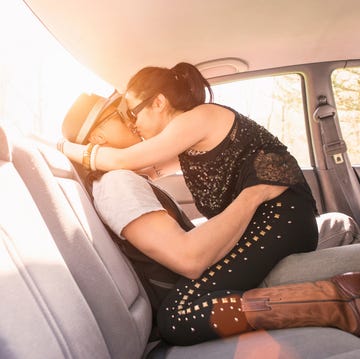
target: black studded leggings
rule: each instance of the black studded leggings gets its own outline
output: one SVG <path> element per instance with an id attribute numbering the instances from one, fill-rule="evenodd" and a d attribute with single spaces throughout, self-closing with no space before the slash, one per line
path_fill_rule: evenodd
<path id="1" fill-rule="evenodd" d="M 238 304 L 243 291 L 257 287 L 278 261 L 290 254 L 315 250 L 318 238 L 318 233 L 315 216 L 311 204 L 300 195 L 291 190 L 287 190 L 278 197 L 261 205 L 257 210 L 244 234 L 235 246 L 225 257 L 205 271 L 202 276 L 195 280 L 184 278 L 180 279 L 174 288 L 162 303 L 157 316 L 157 323 L 161 337 L 166 341 L 175 345 L 190 345 L 205 341 L 240 333 L 244 330 L 241 318 L 242 313 Z"/>

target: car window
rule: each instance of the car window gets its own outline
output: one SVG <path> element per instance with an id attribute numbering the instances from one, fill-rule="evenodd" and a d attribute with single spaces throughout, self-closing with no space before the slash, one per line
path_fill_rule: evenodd
<path id="1" fill-rule="evenodd" d="M 342 136 L 346 143 L 350 160 L 353 165 L 359 165 L 360 163 L 360 113 L 360 67 L 352 67 L 354 68 L 338 69 L 332 72 L 332 82 L 339 121 L 341 128 Z"/>
<path id="2" fill-rule="evenodd" d="M 109 85 L 74 59 L 45 28 L 21 0 L 12 0 L 0 3 L 0 124 L 14 127 L 24 133 L 36 133 L 51 141 L 57 141 L 61 134 L 61 124 L 66 113 L 77 96 L 82 92 L 95 92 L 101 95 L 109 95 L 113 90 Z"/>
<path id="3" fill-rule="evenodd" d="M 249 117 L 266 128 L 280 139 L 284 144 L 288 146 L 289 151 L 294 155 L 302 167 L 310 166 L 310 159 L 306 131 L 301 85 L 302 79 L 300 75 L 296 74 L 289 74 L 285 75 L 273 76 L 262 78 L 250 79 L 221 84 L 212 86 L 215 102 L 232 107 L 244 115 Z"/>

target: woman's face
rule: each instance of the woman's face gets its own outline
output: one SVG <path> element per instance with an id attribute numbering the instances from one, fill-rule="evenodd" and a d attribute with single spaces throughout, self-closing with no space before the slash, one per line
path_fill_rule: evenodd
<path id="1" fill-rule="evenodd" d="M 141 142 L 141 138 L 136 132 L 128 127 L 117 113 L 109 114 L 104 114 L 104 119 L 100 121 L 98 125 L 92 130 L 89 137 L 89 141 L 93 143 L 108 147 L 125 148 L 135 144 Z"/>
<path id="2" fill-rule="evenodd" d="M 145 139 L 151 138 L 161 132 L 166 125 L 166 112 L 162 110 L 160 101 L 158 96 L 154 96 L 144 100 L 141 100 L 136 97 L 133 92 L 128 92 L 125 96 L 127 104 L 129 111 L 129 113 L 133 115 L 136 126 L 136 130 L 141 137 Z"/>

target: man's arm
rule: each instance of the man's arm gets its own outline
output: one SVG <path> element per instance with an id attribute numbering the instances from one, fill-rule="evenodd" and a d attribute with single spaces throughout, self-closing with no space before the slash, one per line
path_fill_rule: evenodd
<path id="1" fill-rule="evenodd" d="M 235 200 L 221 213 L 188 232 L 184 231 L 173 218 L 163 211 L 156 211 L 142 215 L 127 225 L 121 233 L 124 237 L 142 252 L 170 269 L 190 279 L 198 278 L 207 268 L 225 256 L 235 245 L 244 233 L 258 206 L 263 202 L 275 197 L 284 191 L 286 187 L 258 185 L 243 190 Z"/>

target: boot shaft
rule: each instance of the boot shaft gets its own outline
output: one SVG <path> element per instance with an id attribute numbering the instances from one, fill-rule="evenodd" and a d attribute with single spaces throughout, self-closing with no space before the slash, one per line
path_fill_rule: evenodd
<path id="1" fill-rule="evenodd" d="M 346 273 L 346 274 L 333 277 L 331 280 L 291 284 L 268 288 L 260 288 L 247 291 L 243 294 L 242 301 L 242 308 L 249 323 L 254 329 L 276 329 L 309 326 L 325 326 L 336 327 L 360 336 L 360 273 Z"/>

